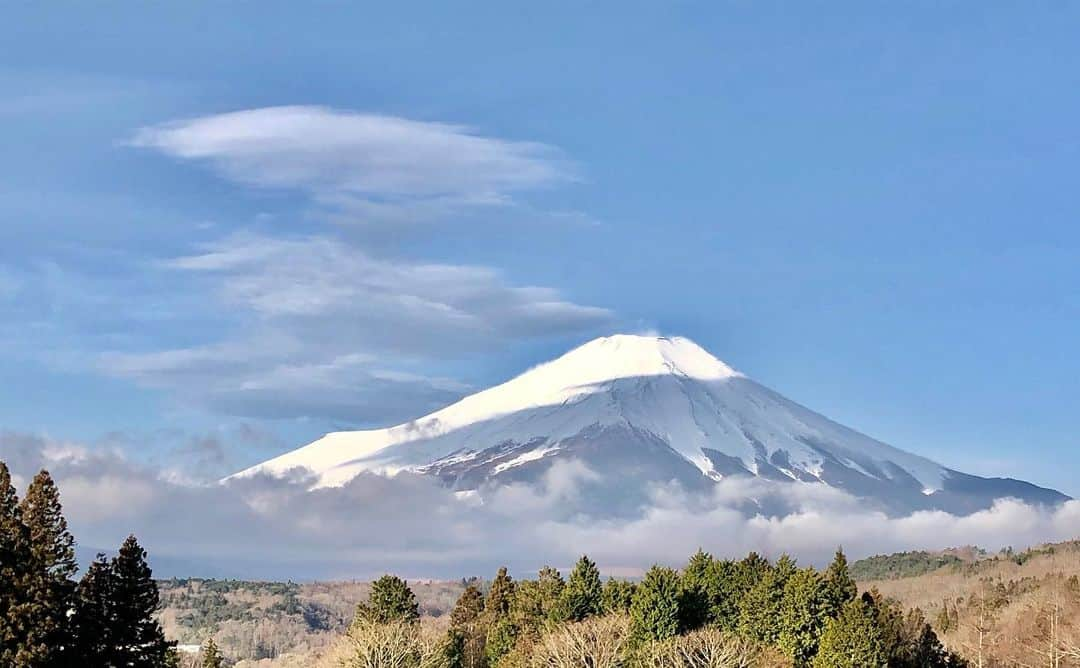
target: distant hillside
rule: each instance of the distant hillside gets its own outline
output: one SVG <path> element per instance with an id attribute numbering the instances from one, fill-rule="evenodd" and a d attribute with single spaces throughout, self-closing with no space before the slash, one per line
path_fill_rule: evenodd
<path id="1" fill-rule="evenodd" d="M 875 589 L 909 607 L 920 607 L 946 644 L 972 658 L 982 654 L 986 666 L 1074 666 L 1080 655 L 1080 540 L 1062 543 L 1043 545 L 1020 551 L 1008 549 L 992 555 L 971 549 L 942 554 L 910 553 L 874 557 L 853 565 L 860 573 L 860 589 Z M 894 575 L 905 570 L 909 572 L 924 571 L 916 575 Z M 926 571 L 940 560 L 941 566 Z M 866 574 L 877 574 L 878 578 L 866 578 Z"/>
<path id="2" fill-rule="evenodd" d="M 347 626 L 352 619 L 357 604 L 368 597 L 370 586 L 367 582 L 337 582 L 305 584 L 203 579 L 173 579 L 159 581 L 162 602 L 161 621 L 168 638 L 184 644 L 199 644 L 211 635 L 229 659 L 266 662 L 252 665 L 279 665 L 269 660 L 279 660 L 283 665 L 288 657 L 308 657 L 327 647 Z M 432 617 L 441 616 L 451 608 L 464 588 L 463 582 L 411 581 L 410 586 L 418 597 L 422 614 Z"/>
<path id="3" fill-rule="evenodd" d="M 966 562 L 952 553 L 915 551 L 883 555 L 877 555 L 854 562 L 851 566 L 852 577 L 860 581 L 892 579 L 919 576 L 949 566 L 958 566 Z"/>

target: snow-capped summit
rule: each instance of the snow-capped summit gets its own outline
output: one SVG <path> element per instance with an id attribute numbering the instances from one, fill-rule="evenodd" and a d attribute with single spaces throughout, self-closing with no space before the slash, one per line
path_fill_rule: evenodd
<path id="1" fill-rule="evenodd" d="M 704 489 L 727 477 L 757 477 L 785 483 L 817 483 L 837 487 L 894 512 L 931 507 L 963 512 L 985 507 L 1001 495 L 1048 503 L 1066 499 L 1062 494 L 1010 479 L 984 479 L 950 470 L 928 459 L 898 449 L 843 426 L 785 398 L 736 371 L 687 338 L 632 335 L 618 335 L 596 339 L 512 379 L 417 420 L 386 429 L 330 433 L 311 444 L 237 474 L 243 476 L 259 472 L 280 474 L 299 467 L 316 473 L 320 486 L 342 485 L 363 471 L 394 473 L 405 470 L 432 475 L 461 492 L 509 482 L 534 482 L 559 461 L 578 460 L 616 491 L 638 490 L 648 485 L 675 482 L 689 489 Z"/>

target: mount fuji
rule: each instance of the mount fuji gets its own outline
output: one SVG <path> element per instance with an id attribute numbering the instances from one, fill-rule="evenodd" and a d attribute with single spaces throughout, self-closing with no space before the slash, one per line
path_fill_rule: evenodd
<path id="1" fill-rule="evenodd" d="M 823 485 L 844 491 L 874 508 L 893 514 L 935 509 L 964 515 L 990 506 L 997 498 L 1012 497 L 1031 503 L 1053 505 L 1069 499 L 1059 492 L 1009 478 L 985 478 L 954 471 L 924 457 L 900 450 L 835 422 L 751 380 L 686 338 L 618 335 L 596 339 L 500 385 L 472 395 L 423 418 L 385 429 L 330 433 L 308 445 L 238 473 L 235 478 L 262 473 L 281 476 L 300 468 L 314 476 L 314 486 L 341 486 L 365 471 L 392 475 L 402 472 L 430 476 L 466 496 L 510 484 L 536 485 L 560 464 L 579 466 L 591 486 L 590 507 L 615 514 L 631 510 L 649 487 L 677 484 L 683 490 L 707 493 L 723 480 L 746 479 L 774 485 Z M 747 498 L 747 506 L 761 505 L 761 499 Z"/>

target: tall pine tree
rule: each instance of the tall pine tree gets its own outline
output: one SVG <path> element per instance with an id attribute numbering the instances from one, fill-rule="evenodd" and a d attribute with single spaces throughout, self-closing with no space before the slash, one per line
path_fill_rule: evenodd
<path id="1" fill-rule="evenodd" d="M 401 621 L 411 624 L 418 623 L 420 618 L 418 601 L 412 591 L 404 580 L 396 576 L 387 574 L 381 577 L 373 583 L 367 604 L 359 604 L 356 615 L 378 623 L 388 623 L 394 621 Z"/>
<path id="2" fill-rule="evenodd" d="M 74 549 L 75 542 L 67 527 L 56 486 L 48 472 L 43 470 L 34 477 L 20 505 L 21 516 L 29 534 L 29 557 L 26 590 L 29 600 L 30 623 L 26 646 L 34 665 L 51 666 L 61 662 L 61 657 L 72 652 L 72 642 L 68 614 L 72 607 L 75 586 L 74 577 L 78 569 Z"/>
<path id="3" fill-rule="evenodd" d="M 838 614 L 845 604 L 856 598 L 858 591 L 856 584 L 850 573 L 846 557 L 842 548 L 838 548 L 832 562 L 826 570 L 823 576 L 827 592 L 827 596 L 830 607 L 830 613 L 834 616 Z"/>
<path id="4" fill-rule="evenodd" d="M 222 668 L 224 665 L 224 659 L 213 638 L 209 637 L 202 649 L 202 655 L 200 664 L 201 668 Z"/>
<path id="5" fill-rule="evenodd" d="M 572 621 L 580 621 L 588 617 L 600 614 L 602 610 L 602 585 L 597 565 L 584 554 L 578 561 L 570 575 L 565 586 L 562 591 L 560 603 L 560 616 L 563 620 Z"/>
<path id="6" fill-rule="evenodd" d="M 690 631 L 702 627 L 709 621 L 711 609 L 712 590 L 716 587 L 712 581 L 714 558 L 700 548 L 690 559 L 686 567 L 681 573 L 679 606 L 681 619 L 681 627 L 683 631 Z"/>
<path id="7" fill-rule="evenodd" d="M 159 593 L 150 568 L 146 561 L 146 553 L 133 536 L 129 536 L 121 546 L 117 555 L 110 564 L 111 575 L 112 615 L 114 648 L 118 661 L 116 665 L 128 668 L 159 668 L 165 663 L 167 651 L 173 644 L 166 641 L 160 625 L 154 616 L 159 606 Z"/>
<path id="8" fill-rule="evenodd" d="M 485 620 L 487 628 L 485 643 L 485 655 L 490 666 L 497 666 L 500 660 L 512 650 L 517 640 L 519 629 L 510 616 L 511 609 L 515 596 L 516 589 L 514 581 L 507 571 L 506 567 L 501 567 L 493 581 L 485 603 Z"/>
<path id="9" fill-rule="evenodd" d="M 23 666 L 29 653 L 26 646 L 31 620 L 30 614 L 31 607 L 27 589 L 28 572 L 27 568 L 30 562 L 30 549 L 29 534 L 22 520 L 20 506 L 9 470 L 4 462 L 0 461 L 0 666 Z"/>
<path id="10" fill-rule="evenodd" d="M 653 565 L 636 588 L 630 608 L 631 626 L 630 632 L 632 641 L 636 644 L 665 640 L 674 637 L 679 632 L 679 576 L 675 571 L 669 568 Z"/>
<path id="11" fill-rule="evenodd" d="M 116 626 L 113 608 L 113 577 L 111 565 L 104 555 L 99 553 L 94 561 L 90 564 L 76 588 L 72 616 L 73 654 L 81 659 L 84 665 L 107 666 L 113 658 L 114 630 Z"/>

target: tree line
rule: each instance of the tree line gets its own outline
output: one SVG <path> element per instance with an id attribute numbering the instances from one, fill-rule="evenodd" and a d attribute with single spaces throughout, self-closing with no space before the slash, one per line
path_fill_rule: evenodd
<path id="1" fill-rule="evenodd" d="M 17 495 L 8 466 L 0 460 L 0 666 L 15 668 L 68 668 L 86 666 L 106 668 L 162 668 L 176 665 L 174 645 L 167 641 L 155 617 L 160 599 L 144 550 L 133 535 L 128 537 L 110 560 L 100 553 L 79 579 L 74 540 L 63 514 L 59 492 L 50 474 L 43 469 L 31 481 L 21 501 Z"/>
<path id="2" fill-rule="evenodd" d="M 826 569 L 801 568 L 787 555 L 773 562 L 753 552 L 741 560 L 719 559 L 699 550 L 680 571 L 655 564 L 639 582 L 611 578 L 603 582 L 596 564 L 583 555 L 565 580 L 557 569 L 545 566 L 534 579 L 514 580 L 503 567 L 486 587 L 469 584 L 451 612 L 448 631 L 434 642 L 413 644 L 411 652 L 380 654 L 372 644 L 387 643 L 387 626 L 399 628 L 398 635 L 418 626 L 419 610 L 415 596 L 402 579 L 388 575 L 375 582 L 368 602 L 359 606 L 349 637 L 354 646 L 346 665 L 370 668 L 567 668 L 572 665 L 593 668 L 715 668 L 751 666 L 792 666 L 799 668 L 952 668 L 966 665 L 962 658 L 945 648 L 919 609 L 907 611 L 874 591 L 859 594 L 841 549 Z"/>

